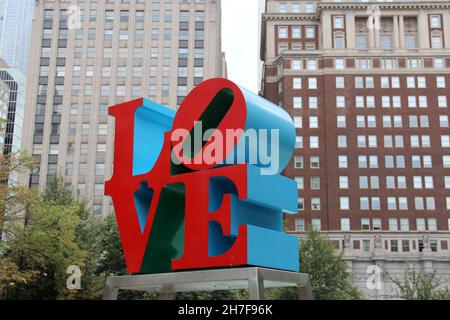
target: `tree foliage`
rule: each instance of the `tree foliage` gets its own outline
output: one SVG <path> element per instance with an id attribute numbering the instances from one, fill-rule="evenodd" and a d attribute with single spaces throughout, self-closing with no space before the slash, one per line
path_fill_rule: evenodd
<path id="1" fill-rule="evenodd" d="M 393 282 L 396 287 L 394 297 L 397 298 L 407 300 L 450 300 L 450 291 L 448 287 L 444 286 L 444 282 L 437 278 L 437 274 L 436 271 L 429 273 L 423 271 L 419 271 L 409 265 L 402 278 L 398 278 L 387 274 L 389 279 Z"/>
<path id="2" fill-rule="evenodd" d="M 337 254 L 333 244 L 322 236 L 319 232 L 309 229 L 306 239 L 301 240 L 300 249 L 300 254 L 301 272 L 309 274 L 311 278 L 311 283 L 314 299 L 321 300 L 343 300 L 362 299 L 362 295 L 352 281 L 351 275 L 347 270 L 347 266 L 346 262 L 342 260 L 342 254 Z M 273 299 L 297 299 L 297 293 L 296 289 L 288 288 L 290 289 L 274 289 L 270 291 L 269 297 Z"/>
<path id="3" fill-rule="evenodd" d="M 33 190 L 30 190 L 28 187 L 20 185 L 16 183 L 10 183 L 10 179 L 12 175 L 19 176 L 34 166 L 34 163 L 32 159 L 24 153 L 13 153 L 6 156 L 0 153 L 0 240 L 4 234 L 8 232 L 8 228 L 23 221 L 23 216 L 18 213 L 23 212 L 28 202 L 33 196 Z"/>
<path id="4" fill-rule="evenodd" d="M 22 278 L 26 281 L 11 282 L 3 288 L 3 294 L 6 298 L 23 299 L 66 299 L 71 297 L 73 293 L 67 289 L 66 284 L 68 266 L 75 265 L 83 268 L 86 254 L 76 242 L 76 231 L 81 219 L 80 215 L 81 205 L 76 202 L 68 202 L 66 198 L 55 197 L 56 194 L 64 194 L 66 190 L 63 180 L 55 177 L 54 185 L 28 202 L 26 206 L 26 224 L 22 226 L 17 226 L 12 229 L 13 236 L 4 242 L 4 249 L 1 258 L 3 265 L 14 265 L 13 270 L 17 270 L 16 279 Z"/>

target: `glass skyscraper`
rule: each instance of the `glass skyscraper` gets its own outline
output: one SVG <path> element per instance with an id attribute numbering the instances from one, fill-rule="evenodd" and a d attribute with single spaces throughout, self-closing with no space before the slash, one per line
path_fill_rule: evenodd
<path id="1" fill-rule="evenodd" d="M 27 74 L 28 62 L 28 57 L 32 23 L 35 1 L 33 0 L 0 0 L 0 56 L 10 68 L 19 69 L 25 74 Z"/>

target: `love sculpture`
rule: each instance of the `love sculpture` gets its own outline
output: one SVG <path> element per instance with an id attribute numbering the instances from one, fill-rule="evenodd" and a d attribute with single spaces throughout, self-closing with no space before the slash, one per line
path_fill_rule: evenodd
<path id="1" fill-rule="evenodd" d="M 104 193 L 112 197 L 128 271 L 132 274 L 166 273 L 181 270 L 205 269 L 223 267 L 254 266 L 293 271 L 299 271 L 298 239 L 283 232 L 283 213 L 297 213 L 297 185 L 295 181 L 280 175 L 290 160 L 295 144 L 295 130 L 290 117 L 283 109 L 225 79 L 211 79 L 200 84 L 187 96 L 177 112 L 145 99 L 140 99 L 110 107 L 109 114 L 115 118 L 115 143 L 114 172 L 111 180 L 106 182 Z M 247 143 L 250 131 L 259 133 L 253 143 Z M 260 149 L 271 150 L 271 159 L 269 164 Z M 198 133 L 203 136 L 200 144 L 194 136 Z M 223 137 L 229 137 L 231 132 L 234 137 L 224 142 Z M 261 132 L 269 136 L 268 143 Z"/>

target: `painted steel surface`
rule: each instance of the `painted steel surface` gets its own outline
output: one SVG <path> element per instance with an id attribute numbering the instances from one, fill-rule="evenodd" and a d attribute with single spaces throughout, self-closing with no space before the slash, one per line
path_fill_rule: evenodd
<path id="1" fill-rule="evenodd" d="M 140 99 L 110 107 L 109 114 L 115 118 L 115 145 L 114 172 L 111 180 L 105 183 L 105 194 L 112 197 L 128 270 L 132 274 L 165 273 L 180 270 L 243 266 L 254 266 L 294 271 L 299 271 L 298 238 L 283 233 L 283 212 L 297 213 L 297 182 L 280 175 L 290 160 L 294 149 L 295 131 L 291 118 L 284 110 L 225 79 L 212 79 L 200 84 L 187 96 L 177 112 L 145 99 Z M 236 138 L 221 145 L 217 139 L 234 130 Z M 263 139 L 267 143 L 265 151 L 273 150 L 270 164 L 261 151 Z M 245 143 L 246 133 L 252 130 L 257 133 L 254 143 Z M 208 138 L 199 143 L 193 138 L 197 133 Z M 213 161 L 205 161 L 205 154 L 214 154 Z M 179 130 L 186 133 L 180 137 L 173 139 Z"/>

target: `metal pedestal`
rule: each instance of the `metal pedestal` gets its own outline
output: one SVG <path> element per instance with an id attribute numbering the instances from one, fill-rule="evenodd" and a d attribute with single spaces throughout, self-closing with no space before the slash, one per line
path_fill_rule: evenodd
<path id="1" fill-rule="evenodd" d="M 194 271 L 170 273 L 166 274 L 142 275 L 138 275 L 115 277 L 108 277 L 104 292 L 103 300 L 117 300 L 119 290 L 128 290 L 152 292 L 160 292 L 162 299 L 170 299 L 174 293 L 181 292 L 215 291 L 220 290 L 249 289 L 249 300 L 264 300 L 264 288 L 289 287 L 297 287 L 300 300 L 309 300 L 313 299 L 309 275 L 299 273 L 254 267 L 244 268 Z"/>

